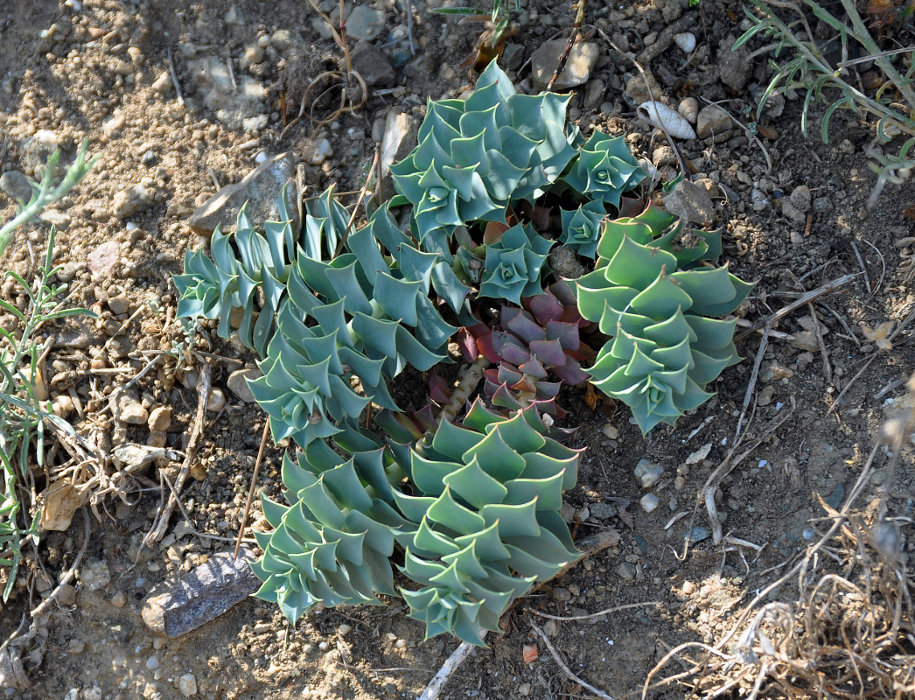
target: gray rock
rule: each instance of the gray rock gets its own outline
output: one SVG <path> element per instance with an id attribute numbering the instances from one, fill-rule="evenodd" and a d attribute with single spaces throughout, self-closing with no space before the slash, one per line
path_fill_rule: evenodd
<path id="1" fill-rule="evenodd" d="M 720 41 L 718 57 L 720 80 L 735 92 L 741 91 L 746 85 L 753 67 L 753 63 L 749 56 L 749 52 L 743 47 L 735 51 L 731 49 L 736 40 L 730 38 Z"/>
<path id="2" fill-rule="evenodd" d="M 186 673 L 178 678 L 178 689 L 184 697 L 191 697 L 197 694 L 198 690 L 196 679 L 192 673 Z"/>
<path id="3" fill-rule="evenodd" d="M 19 145 L 20 162 L 27 174 L 31 173 L 36 179 L 40 179 L 46 164 L 48 160 L 59 147 L 59 138 L 56 132 L 48 130 L 39 130 L 34 135 L 24 138 Z M 62 159 L 58 163 L 54 173 L 56 177 L 62 176 L 66 169 Z"/>
<path id="4" fill-rule="evenodd" d="M 68 227 L 71 221 L 70 215 L 57 209 L 45 209 L 39 216 L 40 222 L 48 226 L 54 226 L 58 229 Z"/>
<path id="5" fill-rule="evenodd" d="M 628 79 L 624 88 L 624 96 L 634 107 L 648 101 L 658 100 L 662 94 L 662 89 L 656 78 L 650 73 L 646 73 L 645 78 L 640 72 Z"/>
<path id="6" fill-rule="evenodd" d="M 374 10 L 366 5 L 361 4 L 356 6 L 348 16 L 345 24 L 346 32 L 348 36 L 359 40 L 370 41 L 376 38 L 384 27 L 384 13 L 378 10 Z"/>
<path id="7" fill-rule="evenodd" d="M 729 138 L 732 127 L 732 122 L 730 117 L 726 111 L 715 105 L 709 105 L 701 109 L 697 117 L 697 134 L 700 139 L 712 138 L 716 143 L 725 141 Z"/>
<path id="8" fill-rule="evenodd" d="M 100 590 L 109 584 L 111 579 L 111 574 L 107 564 L 104 560 L 92 560 L 80 569 L 80 580 L 82 585 L 92 591 Z"/>
<path id="9" fill-rule="evenodd" d="M 293 48 L 304 45 L 305 41 L 298 32 L 283 28 L 275 30 L 271 36 L 271 45 L 280 52 L 286 52 Z"/>
<path id="10" fill-rule="evenodd" d="M 405 113 L 389 112 L 385 121 L 381 147 L 380 164 L 382 176 L 380 191 L 381 200 L 386 200 L 395 194 L 392 178 L 390 172 L 390 166 L 406 157 L 416 145 L 418 124 L 416 119 Z"/>
<path id="11" fill-rule="evenodd" d="M 664 471 L 661 465 L 655 464 L 646 459 L 640 459 L 633 471 L 634 475 L 639 481 L 642 487 L 646 489 L 653 487 L 657 483 Z"/>
<path id="12" fill-rule="evenodd" d="M 219 225 L 222 231 L 234 231 L 239 210 L 247 202 L 247 213 L 250 220 L 257 223 L 280 218 L 278 203 L 283 186 L 295 176 L 295 159 L 290 151 L 267 160 L 239 182 L 222 188 L 194 211 L 188 219 L 192 228 L 199 233 L 210 233 Z M 287 190 L 287 208 L 293 219 L 293 227 L 296 231 L 299 225 L 294 199 L 291 192 Z"/>
<path id="13" fill-rule="evenodd" d="M 119 247 L 117 241 L 107 241 L 94 249 L 89 253 L 87 263 L 89 270 L 96 275 L 103 277 L 109 277 L 113 275 L 119 260 Z"/>
<path id="14" fill-rule="evenodd" d="M 833 205 L 829 197 L 825 196 L 821 196 L 814 199 L 812 203 L 813 211 L 817 213 L 823 213 L 831 210 Z"/>
<path id="15" fill-rule="evenodd" d="M 586 109 L 595 109 L 600 104 L 605 88 L 605 81 L 598 79 L 592 79 L 587 82 L 584 92 L 584 105 Z"/>
<path id="16" fill-rule="evenodd" d="M 15 170 L 11 170 L 4 173 L 0 178 L 0 189 L 14 200 L 19 201 L 28 202 L 32 192 L 30 180 L 24 173 Z"/>
<path id="17" fill-rule="evenodd" d="M 597 61 L 599 52 L 597 44 L 589 42 L 581 42 L 573 46 L 570 52 L 564 68 L 553 86 L 553 90 L 559 91 L 568 89 L 586 83 Z M 539 90 L 546 89 L 554 73 L 567 46 L 567 40 L 561 39 L 545 42 L 532 54 L 532 81 L 535 88 Z"/>
<path id="18" fill-rule="evenodd" d="M 116 420 L 132 425 L 145 425 L 148 420 L 148 411 L 136 398 L 130 394 L 123 391 L 117 391 L 111 395 L 110 401 L 112 412 Z"/>
<path id="19" fill-rule="evenodd" d="M 256 591 L 260 585 L 260 581 L 250 568 L 249 561 L 254 558 L 253 552 L 243 548 L 238 559 L 234 560 L 232 551 L 221 552 L 210 556 L 209 560 L 193 569 L 182 578 L 163 581 L 152 590 L 143 602 L 142 617 L 148 628 L 156 634 L 174 638 L 192 631 L 221 615 Z"/>
<path id="20" fill-rule="evenodd" d="M 782 200 L 782 214 L 791 221 L 797 224 L 804 224 L 806 220 L 806 216 L 803 211 L 797 208 L 789 197 Z"/>
<path id="21" fill-rule="evenodd" d="M 707 191 L 702 186 L 687 180 L 682 180 L 674 190 L 663 195 L 662 200 L 665 207 L 670 213 L 689 222 L 699 224 L 710 224 L 714 221 L 716 213 L 713 203 Z"/>
<path id="22" fill-rule="evenodd" d="M 396 79 L 396 72 L 385 54 L 379 48 L 368 42 L 359 42 L 351 53 L 353 67 L 365 81 L 368 87 L 392 85 Z"/>
<path id="23" fill-rule="evenodd" d="M 253 403 L 255 399 L 248 385 L 248 381 L 256 379 L 263 374 L 258 368 L 246 368 L 232 372 L 227 381 L 227 385 L 230 391 L 245 403 Z"/>
<path id="24" fill-rule="evenodd" d="M 203 96 L 204 105 L 213 112 L 220 121 L 231 129 L 240 129 L 245 127 L 244 120 L 266 113 L 266 88 L 250 75 L 237 76 L 237 89 L 233 85 L 232 76 L 225 62 L 213 56 L 190 60 L 188 65 L 192 81 Z"/>
<path id="25" fill-rule="evenodd" d="M 616 568 L 616 572 L 623 580 L 630 581 L 634 580 L 636 575 L 636 570 L 634 564 L 627 562 L 621 562 Z"/>
<path id="26" fill-rule="evenodd" d="M 617 511 L 614 505 L 600 501 L 590 504 L 591 513 L 596 519 L 603 520 L 609 519 L 615 516 Z"/>
<path id="27" fill-rule="evenodd" d="M 690 544 L 695 544 L 709 538 L 711 534 L 709 528 L 702 526 L 694 526 L 689 534 L 689 540 Z"/>
<path id="28" fill-rule="evenodd" d="M 811 192 L 809 187 L 805 185 L 800 185 L 793 190 L 790 196 L 791 203 L 800 211 L 804 213 L 810 211 L 812 197 Z"/>
<path id="29" fill-rule="evenodd" d="M 153 201 L 154 193 L 147 188 L 140 184 L 134 184 L 116 193 L 112 203 L 116 214 L 120 219 L 125 219 L 142 212 L 148 208 Z"/>

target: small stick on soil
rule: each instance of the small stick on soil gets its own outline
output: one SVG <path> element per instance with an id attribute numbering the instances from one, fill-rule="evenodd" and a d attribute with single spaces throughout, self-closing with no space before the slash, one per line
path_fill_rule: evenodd
<path id="1" fill-rule="evenodd" d="M 185 105 L 180 85 L 174 65 L 172 50 L 169 46 L 167 53 L 169 64 L 169 69 L 171 78 L 176 91 L 178 102 L 182 107 Z"/>
<path id="2" fill-rule="evenodd" d="M 764 328 L 760 344 L 754 362 L 750 378 L 743 401 L 741 412 L 735 433 L 735 440 L 740 436 L 743 421 L 745 417 L 747 409 L 754 393 L 759 371 L 763 357 L 767 348 L 769 334 L 771 330 L 771 326 L 768 322 Z"/>
<path id="3" fill-rule="evenodd" d="M 436 700 L 440 694 L 445 684 L 455 669 L 461 665 L 474 648 L 474 646 L 463 641 L 446 660 L 442 666 L 430 682 L 418 700 Z"/>
<path id="4" fill-rule="evenodd" d="M 823 367 L 827 385 L 833 385 L 833 378 L 831 365 L 824 341 L 820 326 L 813 303 L 811 302 L 807 304 L 813 322 L 814 330 L 823 362 Z"/>
<path id="5" fill-rule="evenodd" d="M 869 367 L 882 351 L 878 350 L 871 355 L 859 371 L 846 383 L 828 411 L 826 415 L 836 412 L 842 399 L 849 389 L 856 381 Z M 908 326 L 915 317 L 915 311 L 912 311 L 900 322 L 892 333 L 887 338 L 891 343 L 900 332 Z"/>
<path id="6" fill-rule="evenodd" d="M 590 614 L 574 616 L 558 616 L 535 610 L 529 607 L 524 609 L 528 612 L 546 618 L 559 621 L 571 621 L 588 620 L 597 618 L 606 615 L 625 610 L 648 606 L 661 606 L 664 604 L 660 601 L 648 601 L 650 602 L 637 603 L 624 605 L 611 608 Z"/>
<path id="7" fill-rule="evenodd" d="M 233 554 L 233 560 L 237 559 L 249 515 L 259 473 L 269 432 L 270 423 L 269 418 L 265 416 L 265 421 L 258 452 L 245 505 Z"/>
<path id="8" fill-rule="evenodd" d="M 740 340 L 758 329 L 768 326 L 773 326 L 784 317 L 800 307 L 827 293 L 834 291 L 862 273 L 850 273 L 827 283 L 802 295 L 764 320 L 759 321 L 735 337 L 735 341 Z"/>
<path id="9" fill-rule="evenodd" d="M 885 258 L 879 249 L 872 243 L 866 239 L 860 239 L 873 249 L 880 259 L 881 263 L 881 273 L 879 281 L 874 287 L 872 295 L 879 291 L 882 287 L 886 272 L 886 263 Z"/>
<path id="10" fill-rule="evenodd" d="M 573 673 L 562 660 L 545 633 L 532 621 L 528 618 L 528 622 L 533 631 L 541 638 L 554 660 L 567 677 L 575 682 L 596 696 L 605 700 L 614 700 L 613 697 L 591 685 Z"/>
<path id="11" fill-rule="evenodd" d="M 587 0 L 578 0 L 573 6 L 577 11 L 575 19 L 572 27 L 572 32 L 570 36 L 553 75 L 550 80 L 547 87 L 547 91 L 552 91 L 555 83 L 559 76 L 563 71 L 576 40 L 580 35 L 584 19 L 585 4 Z"/>
<path id="12" fill-rule="evenodd" d="M 873 295 L 873 291 L 867 269 L 862 257 L 854 241 L 850 241 L 849 243 L 862 270 L 866 287 L 869 295 Z"/>
<path id="13" fill-rule="evenodd" d="M 200 374 L 198 385 L 198 404 L 190 437 L 185 452 L 185 456 L 175 482 L 174 489 L 170 494 L 167 502 L 154 525 L 143 541 L 143 546 L 150 546 L 155 542 L 161 540 L 164 535 L 190 470 L 191 464 L 195 457 L 199 441 L 202 434 L 205 420 L 206 406 L 209 398 L 211 387 L 211 366 L 204 362 Z"/>
<path id="14" fill-rule="evenodd" d="M 33 620 L 42 615 L 45 611 L 59 596 L 64 586 L 68 584 L 75 577 L 75 573 L 87 549 L 90 538 L 91 532 L 90 518 L 87 512 L 83 510 L 85 529 L 84 541 L 79 552 L 70 567 L 59 580 L 57 585 L 52 593 L 35 608 L 31 611 L 30 616 Z"/>

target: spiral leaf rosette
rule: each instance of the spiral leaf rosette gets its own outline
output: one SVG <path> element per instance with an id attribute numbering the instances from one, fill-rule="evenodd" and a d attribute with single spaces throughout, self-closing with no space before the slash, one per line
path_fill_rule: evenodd
<path id="1" fill-rule="evenodd" d="M 595 131 L 579 149 L 577 156 L 572 163 L 569 172 L 563 176 L 563 181 L 579 193 L 593 200 L 619 208 L 621 196 L 626 191 L 636 186 L 645 176 L 638 163 L 628 150 L 623 137 L 611 137 L 599 131 Z"/>
<path id="2" fill-rule="evenodd" d="M 274 439 L 294 438 L 301 446 L 338 433 L 340 421 L 357 418 L 371 400 L 388 409 L 397 408 L 385 384 L 409 365 L 425 371 L 444 359 L 447 342 L 457 328 L 446 323 L 429 297 L 430 287 L 451 288 L 458 303 L 465 292 L 439 273 L 450 268 L 438 254 L 421 251 L 399 230 L 386 207 L 376 211 L 367 224 L 346 236 L 348 213 L 334 198 L 332 187 L 307 203 L 303 234 L 296 238 L 289 222 L 267 222 L 262 232 L 253 228 L 242 211 L 234 236 L 213 235 L 212 260 L 200 252 L 187 256 L 185 273 L 174 278 L 182 294 L 178 313 L 219 319 L 219 335 L 231 334 L 230 312 L 238 307 L 243 311 L 239 335 L 243 343 L 259 352 L 263 376 L 249 383 L 254 397 L 270 417 Z M 361 392 L 354 390 L 351 379 L 358 378 Z"/>
<path id="3" fill-rule="evenodd" d="M 525 406 L 532 400 L 547 401 L 556 397 L 563 383 L 574 387 L 589 380 L 589 374 L 581 367 L 581 363 L 594 357 L 595 352 L 581 340 L 580 329 L 589 323 L 579 315 L 574 294 L 567 282 L 557 282 L 542 294 L 522 299 L 523 307 L 503 306 L 495 330 L 483 323 L 463 328 L 458 336 L 458 344 L 466 361 L 472 362 L 482 355 L 495 366 L 484 371 L 484 392 L 496 407 L 513 410 Z M 549 413 L 565 414 L 558 407 Z"/>
<path id="4" fill-rule="evenodd" d="M 409 477 L 420 494 L 394 493 L 399 512 L 417 525 L 414 531 L 397 536 L 405 551 L 404 565 L 399 569 L 422 588 L 400 591 L 410 607 L 410 616 L 425 623 L 427 638 L 447 631 L 472 644 L 483 645 L 480 630 L 498 631 L 498 619 L 514 599 L 526 594 L 535 582 L 550 579 L 579 556 L 560 513 L 562 491 L 575 485 L 579 453 L 544 435 L 549 431 L 534 404 L 508 417 L 486 410 L 477 399 L 460 426 L 443 421 L 432 436 L 413 452 Z"/>
<path id="5" fill-rule="evenodd" d="M 701 268 L 678 271 L 678 259 L 673 253 L 635 240 L 623 232 L 619 235 L 610 224 L 599 242 L 597 269 L 576 281 L 578 305 L 583 318 L 599 323 L 600 332 L 612 337 L 602 348 L 589 372 L 596 387 L 629 405 L 643 434 L 662 421 L 672 425 L 682 413 L 697 407 L 711 396 L 704 388 L 727 367 L 740 361 L 732 340 L 736 321 L 713 318 L 733 312 L 742 303 L 752 286 L 739 280 L 725 268 Z"/>
<path id="6" fill-rule="evenodd" d="M 414 618 L 425 623 L 427 637 L 449 632 L 470 643 L 483 645 L 480 629 L 497 631 L 499 617 L 513 600 L 527 593 L 535 581 L 548 579 L 579 556 L 560 513 L 562 491 L 575 485 L 579 453 L 552 440 L 535 404 L 506 418 L 475 403 L 460 426 L 443 421 L 425 442 L 413 449 L 381 443 L 379 439 L 349 426 L 336 438 L 336 450 L 322 441 L 312 443 L 296 460 L 284 459 L 283 478 L 290 507 L 264 499 L 264 515 L 274 531 L 255 535 L 265 555 L 252 568 L 263 582 L 257 596 L 277 603 L 291 623 L 319 603 L 326 605 L 378 603 L 377 594 L 396 594 L 390 560 L 396 544 L 404 548 L 404 564 L 398 568 L 415 585 L 399 588 Z M 414 493 L 403 490 L 405 476 Z"/>
<path id="7" fill-rule="evenodd" d="M 537 233 L 532 225 L 519 223 L 502 233 L 498 241 L 485 246 L 485 259 L 479 291 L 479 296 L 500 299 L 506 299 L 520 305 L 521 296 L 531 296 L 542 292 L 540 278 L 548 272 L 547 258 L 552 242 Z"/>
<path id="8" fill-rule="evenodd" d="M 607 213 L 603 204 L 598 199 L 581 205 L 575 210 L 561 210 L 562 231 L 559 240 L 582 256 L 593 260 L 596 256 L 597 245 L 600 237 L 602 223 L 607 219 Z"/>
<path id="9" fill-rule="evenodd" d="M 511 82 L 494 60 L 481 74 L 474 91 L 466 100 L 453 99 L 429 102 L 426 116 L 418 131 L 418 145 L 404 160 L 391 166 L 395 187 L 413 206 L 418 238 L 422 240 L 431 235 L 441 241 L 456 227 L 472 221 L 504 221 L 507 207 L 511 201 L 536 198 L 549 185 L 556 181 L 575 154 L 565 127 L 565 115 L 569 97 L 549 92 L 534 96 L 517 94 Z"/>

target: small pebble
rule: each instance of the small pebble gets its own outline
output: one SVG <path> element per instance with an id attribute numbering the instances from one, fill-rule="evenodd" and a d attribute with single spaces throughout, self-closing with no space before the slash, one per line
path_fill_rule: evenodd
<path id="1" fill-rule="evenodd" d="M 663 467 L 653 463 L 646 459 L 640 459 L 634 470 L 634 475 L 640 482 L 643 489 L 648 489 L 654 486 L 658 481 L 663 472 Z"/>
<path id="2" fill-rule="evenodd" d="M 658 507 L 660 500 L 655 494 L 645 494 L 640 500 L 640 506 L 646 513 L 650 513 Z"/>
<path id="3" fill-rule="evenodd" d="M 618 429 L 609 422 L 602 427 L 602 431 L 604 435 L 610 439 L 618 439 L 620 434 Z"/>
<path id="4" fill-rule="evenodd" d="M 346 636 L 353 629 L 349 624 L 343 623 L 337 627 L 337 633 L 341 636 Z"/>
<path id="5" fill-rule="evenodd" d="M 213 412 L 221 411 L 225 406 L 226 400 L 222 390 L 217 387 L 212 389 L 207 400 L 207 410 Z"/>
<path id="6" fill-rule="evenodd" d="M 407 645 L 407 641 L 403 639 L 399 639 L 394 643 L 394 647 L 398 649 L 402 649 L 406 647 Z"/>
<path id="7" fill-rule="evenodd" d="M 178 682 L 178 686 L 179 690 L 186 698 L 197 694 L 198 690 L 195 676 L 191 673 L 186 673 L 179 677 Z"/>
<path id="8" fill-rule="evenodd" d="M 145 664 L 146 668 L 153 671 L 158 669 L 160 666 L 160 661 L 156 655 L 151 655 L 147 660 Z"/>
<path id="9" fill-rule="evenodd" d="M 76 600 L 76 592 L 74 587 L 70 584 L 66 584 L 61 587 L 57 599 L 60 605 L 65 606 L 71 606 L 75 604 Z"/>
<path id="10" fill-rule="evenodd" d="M 164 406 L 160 406 L 153 409 L 149 415 L 148 426 L 151 431 L 167 431 L 170 426 L 172 417 L 172 408 Z"/>
<path id="11" fill-rule="evenodd" d="M 110 601 L 112 606 L 118 609 L 122 608 L 126 605 L 127 599 L 126 594 L 122 591 L 116 591 L 112 596 Z"/>

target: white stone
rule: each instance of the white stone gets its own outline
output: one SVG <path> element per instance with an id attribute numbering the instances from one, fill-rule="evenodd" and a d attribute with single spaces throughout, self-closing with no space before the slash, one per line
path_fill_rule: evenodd
<path id="1" fill-rule="evenodd" d="M 641 459 L 637 464 L 634 470 L 634 475 L 640 482 L 642 487 L 646 489 L 653 487 L 658 481 L 663 471 L 663 467 L 653 463 L 646 459 Z"/>
<path id="2" fill-rule="evenodd" d="M 196 695 L 198 691 L 197 685 L 195 677 L 192 673 L 186 673 L 179 677 L 178 682 L 178 687 L 183 696 L 188 697 Z"/>
<path id="3" fill-rule="evenodd" d="M 696 37 L 693 33 L 689 32 L 674 34 L 673 41 L 683 52 L 688 54 L 692 52 L 696 47 L 697 42 Z"/>
<path id="4" fill-rule="evenodd" d="M 646 513 L 650 513 L 658 507 L 660 500 L 655 494 L 645 494 L 640 500 L 640 506 Z"/>

